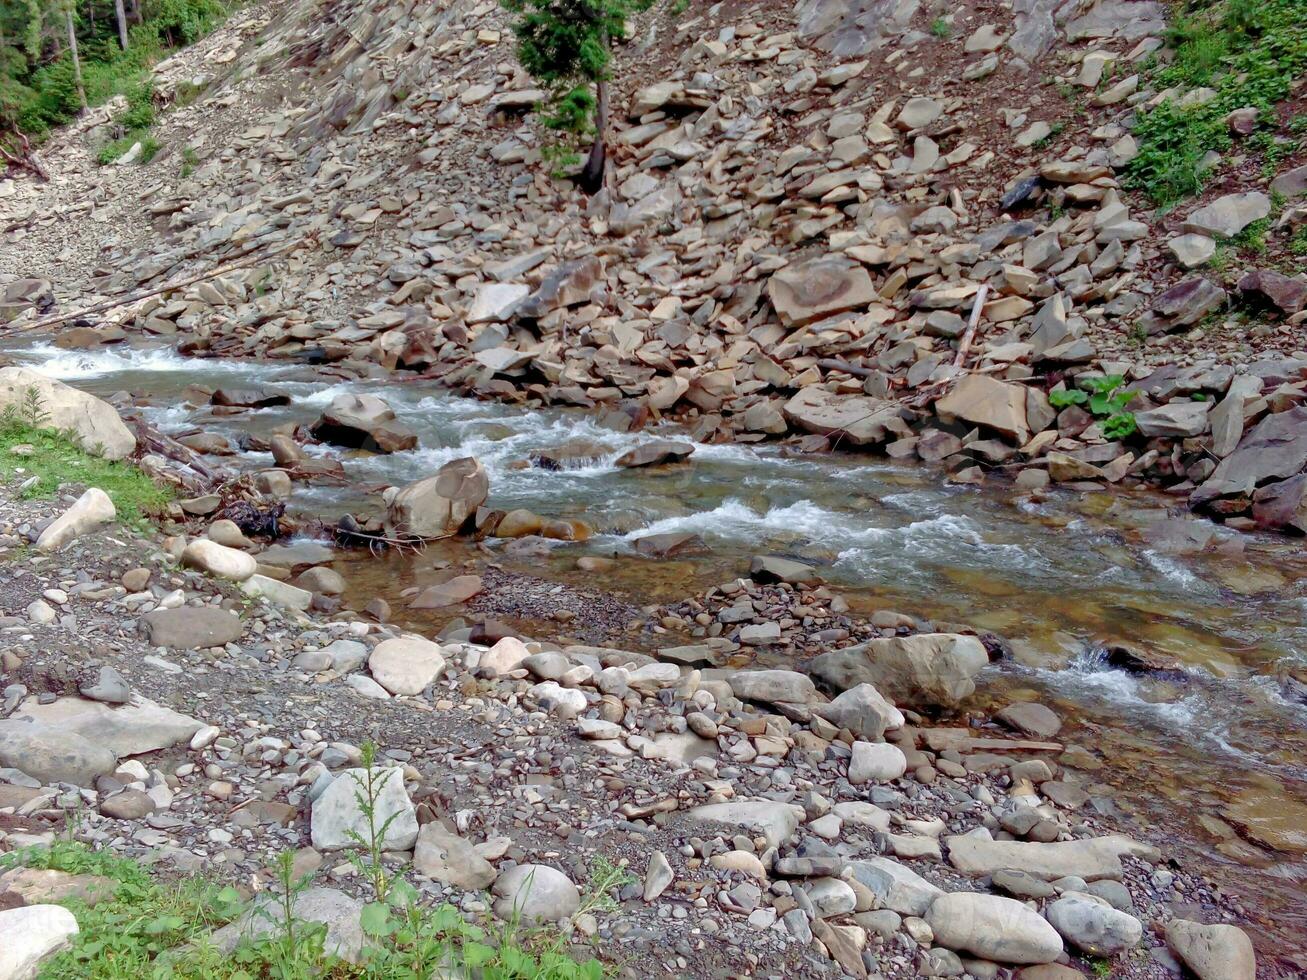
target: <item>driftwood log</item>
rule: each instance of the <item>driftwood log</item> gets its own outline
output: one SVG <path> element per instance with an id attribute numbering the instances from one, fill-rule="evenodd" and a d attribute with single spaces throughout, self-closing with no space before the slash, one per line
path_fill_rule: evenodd
<path id="1" fill-rule="evenodd" d="M 48 172 L 31 148 L 29 137 L 19 132 L 14 132 L 0 137 L 0 157 L 12 168 L 26 170 L 42 182 L 48 182 L 50 178 Z M 17 146 L 13 147 L 5 145 L 9 139 L 16 140 Z"/>

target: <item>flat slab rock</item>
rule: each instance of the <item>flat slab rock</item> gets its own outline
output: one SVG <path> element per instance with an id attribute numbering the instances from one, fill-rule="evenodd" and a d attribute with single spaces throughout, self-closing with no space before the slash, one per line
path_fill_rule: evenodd
<path id="1" fill-rule="evenodd" d="M 736 826 L 760 834 L 766 839 L 768 846 L 776 847 L 791 837 L 797 828 L 803 810 L 789 804 L 768 800 L 737 800 L 723 803 L 703 805 L 690 810 L 687 815 L 690 820 L 700 823 L 707 822 Z"/>
<path id="2" fill-rule="evenodd" d="M 1082 840 L 1047 843 L 1016 841 L 998 841 L 965 835 L 956 835 L 946 838 L 950 863 L 960 871 L 976 874 L 989 874 L 1003 870 L 1019 870 L 1036 877 L 1051 880 L 1068 876 L 1080 877 L 1088 881 L 1105 879 L 1120 880 L 1124 872 L 1120 857 L 1127 855 L 1156 859 L 1160 856 L 1154 848 L 1121 835 L 1113 835 Z"/>
<path id="3" fill-rule="evenodd" d="M 78 697 L 60 698 L 48 704 L 40 704 L 31 698 L 10 716 L 16 720 L 29 719 L 35 724 L 77 735 L 112 752 L 120 758 L 159 750 L 187 741 L 203 726 L 202 722 L 137 695 L 126 704 L 116 706 Z"/>
<path id="4" fill-rule="evenodd" d="M 835 436 L 851 445 L 859 446 L 883 443 L 891 437 L 903 434 L 908 430 L 900 415 L 899 405 L 891 401 L 858 395 L 840 395 L 819 387 L 811 386 L 801 390 L 783 405 L 783 414 L 788 421 L 801 430 L 820 435 Z"/>
<path id="5" fill-rule="evenodd" d="M 183 650 L 200 649 L 223 645 L 238 640 L 244 627 L 239 617 L 230 611 L 210 606 L 199 607 L 183 606 L 178 608 L 156 610 L 147 614 L 143 620 L 151 645 Z"/>

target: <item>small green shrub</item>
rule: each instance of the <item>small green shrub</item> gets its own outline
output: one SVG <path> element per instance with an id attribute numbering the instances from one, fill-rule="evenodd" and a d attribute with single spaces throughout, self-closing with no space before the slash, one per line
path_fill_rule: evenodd
<path id="1" fill-rule="evenodd" d="M 1307 255 L 1307 223 L 1299 227 L 1290 240 L 1289 245 L 1289 250 L 1291 254 L 1302 257 Z"/>
<path id="2" fill-rule="evenodd" d="M 1233 241 L 1240 249 L 1250 251 L 1257 254 L 1264 253 L 1267 247 L 1265 237 L 1270 228 L 1270 218 L 1266 217 L 1252 222 L 1236 235 Z"/>
<path id="3" fill-rule="evenodd" d="M 930 31 L 933 36 L 940 39 L 946 39 L 950 37 L 952 29 L 948 20 L 942 16 L 934 20 L 930 26 Z"/>
<path id="4" fill-rule="evenodd" d="M 140 164 L 148 163 L 157 153 L 160 148 L 158 141 L 147 132 L 138 130 L 130 132 L 120 138 L 111 141 L 103 146 L 97 156 L 97 162 L 102 165 L 112 164 L 131 150 L 132 146 L 137 142 L 141 143 L 141 152 L 136 162 Z"/>
<path id="5" fill-rule="evenodd" d="M 1100 428 L 1105 438 L 1116 440 L 1124 439 L 1137 432 L 1137 423 L 1133 413 L 1125 409 L 1135 396 L 1135 392 L 1119 390 L 1124 383 L 1122 375 L 1108 375 L 1097 378 L 1082 378 L 1077 380 L 1080 387 L 1056 390 L 1049 393 L 1049 402 L 1052 407 L 1060 409 L 1073 405 L 1086 406 L 1091 414 L 1099 420 Z"/>

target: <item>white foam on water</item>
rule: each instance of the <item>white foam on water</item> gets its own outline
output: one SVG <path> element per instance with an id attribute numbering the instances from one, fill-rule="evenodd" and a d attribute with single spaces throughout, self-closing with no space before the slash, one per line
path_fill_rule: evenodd
<path id="1" fill-rule="evenodd" d="M 760 537 L 777 536 L 798 537 L 818 546 L 842 549 L 840 559 L 864 553 L 866 549 L 891 541 L 941 536 L 960 536 L 977 544 L 983 540 L 974 524 L 967 517 L 944 515 L 893 528 L 857 525 L 855 515 L 829 510 L 805 499 L 759 512 L 738 498 L 728 498 L 713 509 L 659 519 L 624 536 L 629 541 L 652 534 L 671 533 L 697 533 L 703 536 L 738 540 L 743 544 L 751 544 Z"/>
<path id="2" fill-rule="evenodd" d="M 298 381 L 279 381 L 274 379 L 271 383 L 277 388 L 282 389 L 292 396 L 291 408 L 310 408 L 319 409 L 328 407 L 337 396 L 359 390 L 357 384 L 344 382 L 333 384 L 326 384 Z M 300 394 L 298 388 L 306 388 L 311 389 Z"/>
<path id="3" fill-rule="evenodd" d="M 1100 651 L 1090 651 L 1075 658 L 1067 669 L 1031 668 L 1031 672 L 1064 697 L 1073 693 L 1079 699 L 1091 698 L 1107 703 L 1168 731 L 1191 736 L 1193 726 L 1202 719 L 1206 731 L 1211 731 L 1210 719 L 1205 718 L 1211 708 L 1195 693 L 1175 701 L 1155 701 L 1147 698 L 1147 681 L 1126 671 L 1107 666 Z"/>
<path id="4" fill-rule="evenodd" d="M 143 417 L 163 432 L 167 432 L 188 424 L 193 414 L 193 410 L 185 404 L 174 404 L 145 405 L 140 410 Z"/>
<path id="5" fill-rule="evenodd" d="M 122 373 L 181 373 L 228 374 L 260 378 L 280 369 L 285 365 L 223 359 L 186 358 L 167 347 L 136 349 L 124 347 L 106 347 L 93 350 L 63 350 L 44 343 L 14 353 L 14 357 L 25 365 L 49 378 L 65 381 L 99 378 Z"/>
<path id="6" fill-rule="evenodd" d="M 1208 591 L 1207 583 L 1174 558 L 1152 550 L 1145 550 L 1141 552 L 1141 559 L 1169 583 L 1185 590 L 1197 590 Z"/>

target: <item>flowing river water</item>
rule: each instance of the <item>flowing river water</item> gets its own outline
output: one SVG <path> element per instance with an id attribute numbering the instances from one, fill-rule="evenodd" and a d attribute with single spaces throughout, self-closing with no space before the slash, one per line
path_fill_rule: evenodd
<path id="1" fill-rule="evenodd" d="M 235 438 L 313 419 L 341 391 L 372 391 L 385 397 L 421 441 L 415 452 L 348 458 L 349 485 L 297 488 L 294 508 L 326 520 L 378 508 L 369 484 L 399 484 L 429 475 L 452 458 L 475 455 L 490 474 L 492 506 L 583 519 L 597 532 L 591 539 L 512 566 L 541 577 L 610 590 L 635 605 L 677 601 L 741 574 L 753 553 L 779 553 L 813 561 L 856 610 L 885 609 L 992 630 L 1012 641 L 1014 658 L 989 667 L 978 683 L 977 706 L 997 708 L 1018 696 L 1039 698 L 1065 718 L 1058 740 L 1084 748 L 1072 758 L 1095 807 L 1154 841 L 1183 866 L 1198 866 L 1240 898 L 1263 953 L 1298 953 L 1307 925 L 1307 674 L 1307 557 L 1297 540 L 1229 533 L 1188 515 L 1176 501 L 1154 494 L 1056 492 L 1035 501 L 1010 489 L 947 485 L 939 472 L 860 454 L 792 456 L 770 446 L 700 445 L 687 465 L 628 471 L 612 465 L 617 454 L 655 436 L 603 429 L 582 411 L 529 411 L 452 396 L 430 383 L 341 382 L 298 364 L 184 359 L 166 348 L 65 351 L 38 344 L 1 351 L 43 373 L 103 396 L 129 391 L 147 419 L 167 433 L 197 428 Z M 352 607 L 380 594 L 400 611 L 430 554 L 372 557 L 356 553 L 335 565 L 351 584 Z M 291 405 L 225 416 L 187 402 L 191 386 L 269 387 L 292 395 Z M 707 555 L 654 563 L 636 556 L 630 541 L 652 531 L 696 531 L 710 547 Z M 1120 640 L 1181 663 L 1186 671 L 1159 677 L 1126 673 L 1104 662 L 1101 643 Z M 555 472 L 522 465 L 531 453 L 562 447 L 574 453 L 576 463 Z M 619 564 L 597 581 L 574 568 L 580 554 L 616 556 Z M 271 455 L 249 452 L 232 461 L 243 469 L 271 466 Z M 435 632 L 443 620 L 408 620 Z"/>

